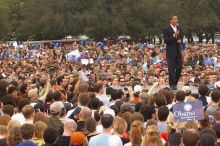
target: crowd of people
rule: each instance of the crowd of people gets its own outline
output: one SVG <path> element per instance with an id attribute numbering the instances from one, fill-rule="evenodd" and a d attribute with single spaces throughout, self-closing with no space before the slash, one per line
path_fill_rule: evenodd
<path id="1" fill-rule="evenodd" d="M 169 89 L 168 73 L 165 46 L 161 45 L 156 46 L 139 43 L 123 43 L 109 44 L 101 46 L 92 43 L 82 44 L 74 43 L 61 48 L 57 47 L 52 48 L 48 47 L 40 48 L 36 50 L 30 50 L 27 45 L 17 48 L 0 43 L 0 146 L 112 146 L 220 146 L 220 110 L 219 106 L 220 92 L 220 46 L 213 44 L 200 44 L 188 45 L 182 50 L 183 64 L 183 69 L 181 78 L 178 84 L 178 91 L 174 92 Z M 198 100 L 202 101 L 205 113 L 203 120 L 193 120 L 186 122 L 180 122 L 175 119 L 173 113 L 173 106 L 180 103 L 197 101 Z M 80 59 L 93 59 L 93 63 L 84 64 L 79 60 L 68 60 L 66 54 L 77 49 L 80 51 Z M 197 90 L 197 92 L 192 92 L 192 88 Z"/>

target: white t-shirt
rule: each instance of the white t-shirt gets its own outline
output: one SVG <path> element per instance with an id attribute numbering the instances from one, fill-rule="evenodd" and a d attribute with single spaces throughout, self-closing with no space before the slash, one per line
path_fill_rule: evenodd
<path id="1" fill-rule="evenodd" d="M 96 96 L 99 100 L 103 102 L 104 105 L 108 106 L 110 103 L 110 98 L 112 98 L 108 96 L 103 94 L 104 95 L 100 95 Z"/>
<path id="2" fill-rule="evenodd" d="M 98 135 L 91 138 L 89 142 L 89 146 L 123 146 L 123 144 L 120 137 L 116 135 L 106 134 L 101 133 L 101 134 Z"/>
<path id="3" fill-rule="evenodd" d="M 16 120 L 20 122 L 21 124 L 25 123 L 25 119 L 22 113 L 17 113 L 13 115 L 11 119 L 14 120 Z"/>

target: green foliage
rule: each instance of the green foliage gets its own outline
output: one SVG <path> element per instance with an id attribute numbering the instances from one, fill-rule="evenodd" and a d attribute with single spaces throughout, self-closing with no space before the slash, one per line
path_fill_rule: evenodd
<path id="1" fill-rule="evenodd" d="M 213 33 L 220 30 L 220 0 L 185 0 L 183 1 L 177 0 L 103 0 L 26 0 L 0 0 L 0 39 L 4 39 L 10 37 L 11 39 L 15 38 L 24 40 L 31 39 L 35 40 L 60 39 L 68 35 L 76 36 L 84 34 L 99 41 L 105 37 L 115 38 L 120 35 L 129 35 L 135 38 L 142 38 L 146 36 L 153 36 L 155 35 L 160 36 L 162 30 L 168 23 L 168 15 L 177 15 L 181 25 L 185 34 L 192 34 Z"/>
<path id="2" fill-rule="evenodd" d="M 1 0 L 0 3 L 0 40 L 7 38 L 10 30 L 10 23 L 8 15 L 9 11 L 9 1 L 5 0 Z"/>

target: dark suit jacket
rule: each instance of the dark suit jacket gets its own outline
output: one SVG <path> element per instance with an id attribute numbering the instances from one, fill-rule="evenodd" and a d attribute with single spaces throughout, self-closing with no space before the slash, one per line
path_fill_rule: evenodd
<path id="1" fill-rule="evenodd" d="M 166 44 L 166 56 L 169 57 L 175 57 L 180 54 L 181 56 L 181 48 L 180 44 L 177 43 L 177 41 L 179 38 L 182 42 L 183 39 L 182 36 L 182 32 L 180 28 L 177 25 L 177 30 L 181 32 L 180 33 L 176 39 L 173 35 L 174 33 L 174 32 L 173 28 L 169 25 L 168 27 L 164 29 L 163 35 L 164 37 L 164 41 Z"/>

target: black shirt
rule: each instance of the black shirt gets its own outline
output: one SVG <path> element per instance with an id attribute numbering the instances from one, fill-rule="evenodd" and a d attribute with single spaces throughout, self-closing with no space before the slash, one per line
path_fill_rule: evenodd
<path id="1" fill-rule="evenodd" d="M 69 146 L 70 144 L 70 136 L 60 136 L 58 139 L 57 144 L 56 142 L 56 146 Z"/>
<path id="2" fill-rule="evenodd" d="M 123 144 L 124 146 L 125 144 L 131 142 L 127 139 L 122 137 L 120 137 Z"/>
<path id="3" fill-rule="evenodd" d="M 76 131 L 79 131 L 84 133 L 85 131 L 85 121 L 78 121 L 77 123 L 77 127 Z"/>

